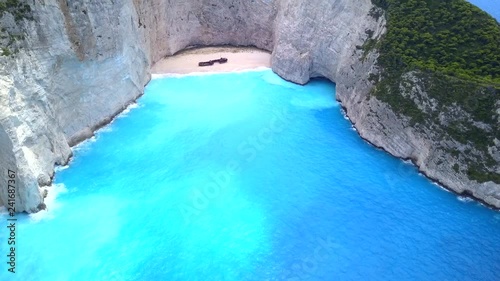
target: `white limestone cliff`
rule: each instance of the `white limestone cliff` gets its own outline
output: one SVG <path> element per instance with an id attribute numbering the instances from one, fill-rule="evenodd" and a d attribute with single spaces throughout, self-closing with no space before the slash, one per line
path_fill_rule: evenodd
<path id="1" fill-rule="evenodd" d="M 77 1 L 70 4 L 64 0 L 50 0 L 48 1 L 36 1 L 32 6 L 34 21 L 24 20 L 15 24 L 7 24 L 2 26 L 13 33 L 21 31 L 25 36 L 18 53 L 10 56 L 0 56 L 0 131 L 8 135 L 13 148 L 10 156 L 2 154 L 2 176 L 8 169 L 16 170 L 18 175 L 16 203 L 16 211 L 36 212 L 43 207 L 43 186 L 50 185 L 54 170 L 54 164 L 66 164 L 71 154 L 70 146 L 80 140 L 91 135 L 91 131 L 117 113 L 142 93 L 144 85 L 148 80 L 149 57 L 140 44 L 140 35 L 136 30 L 132 21 L 137 15 L 132 5 L 117 1 L 107 3 L 99 1 Z M 3 183 L 0 202 L 7 202 Z M 2 143 L 2 150 L 9 141 Z"/>
<path id="2" fill-rule="evenodd" d="M 376 145 L 401 158 L 411 158 L 426 174 L 458 192 L 468 190 L 476 197 L 500 208 L 500 186 L 492 183 L 478 184 L 448 168 L 436 167 L 432 139 L 413 130 L 404 119 L 395 115 L 388 106 L 373 97 L 368 98 L 372 85 L 368 80 L 369 74 L 378 71 L 376 65 L 377 53 L 370 53 L 365 57 L 359 47 L 367 38 L 367 30 L 373 31 L 373 37 L 378 37 L 385 32 L 385 21 L 382 16 L 377 20 L 369 15 L 372 5 L 370 0 L 322 0 L 306 1 L 284 0 L 207 0 L 193 1 L 171 0 L 131 0 L 109 1 L 81 0 L 43 0 L 28 1 L 32 8 L 34 20 L 12 21 L 12 16 L 7 13 L 0 19 L 0 24 L 11 32 L 20 32 L 25 34 L 18 53 L 7 57 L 0 55 L 0 140 L 2 177 L 0 183 L 4 187 L 6 169 L 17 169 L 20 181 L 17 187 L 17 211 L 37 212 L 43 205 L 43 191 L 51 182 L 55 164 L 65 164 L 71 155 L 70 146 L 90 136 L 95 129 L 108 122 L 129 103 L 141 95 L 144 85 L 149 81 L 151 65 L 163 57 L 177 52 L 190 46 L 227 45 L 255 46 L 272 52 L 272 69 L 286 80 L 304 84 L 312 77 L 326 77 L 337 83 L 337 97 L 342 103 L 361 136 Z M 0 194 L 0 204 L 7 201 L 3 188 Z"/>

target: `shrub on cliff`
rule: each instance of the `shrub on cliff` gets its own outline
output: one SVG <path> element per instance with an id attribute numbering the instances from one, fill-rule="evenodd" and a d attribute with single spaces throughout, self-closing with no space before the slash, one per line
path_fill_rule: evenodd
<path id="1" fill-rule="evenodd" d="M 25 0 L 0 0 L 0 18 L 2 18 L 5 14 L 9 14 L 13 16 L 16 24 L 21 21 L 25 19 L 29 20 L 33 20 L 31 6 L 27 4 Z M 15 42 L 24 39 L 24 37 L 21 33 L 20 35 L 18 29 L 16 32 L 16 26 L 0 26 L 0 56 L 9 56 L 17 52 L 18 49 Z"/>
<path id="2" fill-rule="evenodd" d="M 465 160 L 469 177 L 480 182 L 493 181 L 500 184 L 500 175 L 495 172 L 497 164 L 488 151 L 489 147 L 495 147 L 494 139 L 500 137 L 498 112 L 500 88 L 500 24 L 485 12 L 464 0 L 372 0 L 373 3 L 386 11 L 387 25 L 387 33 L 375 47 L 379 50 L 380 56 L 378 62 L 383 70 L 381 76 L 371 79 L 377 82 L 373 93 L 380 99 L 388 103 L 397 112 L 411 118 L 413 125 L 418 128 L 432 128 L 443 140 L 452 139 L 465 145 L 470 145 L 479 151 L 475 156 L 453 153 L 455 157 Z M 430 99 L 436 100 L 436 106 L 431 110 L 422 110 L 410 95 L 415 88 L 412 83 L 403 82 L 406 73 L 415 73 L 412 79 L 418 81 Z M 452 122 L 443 121 L 443 115 L 452 115 L 457 112 L 463 112 Z M 376 45 L 371 41 L 370 46 Z"/>

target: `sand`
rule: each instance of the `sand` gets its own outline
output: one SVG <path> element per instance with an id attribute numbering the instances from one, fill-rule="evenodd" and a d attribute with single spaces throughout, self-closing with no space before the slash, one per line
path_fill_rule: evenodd
<path id="1" fill-rule="evenodd" d="M 255 69 L 270 68 L 271 62 L 271 53 L 256 48 L 246 47 L 204 47 L 202 48 L 194 48 L 182 51 L 173 56 L 167 57 L 156 63 L 152 68 L 152 73 L 153 77 L 157 77 L 173 75 L 196 73 L 225 72 L 232 72 Z M 222 64 L 216 63 L 212 66 L 199 67 L 198 64 L 201 61 L 207 61 L 221 58 L 222 57 L 227 58 L 229 62 Z"/>

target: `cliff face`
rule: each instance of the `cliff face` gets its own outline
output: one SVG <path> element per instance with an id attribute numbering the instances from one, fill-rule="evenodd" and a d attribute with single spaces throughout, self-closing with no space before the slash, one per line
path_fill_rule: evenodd
<path id="1" fill-rule="evenodd" d="M 396 157 L 411 160 L 425 175 L 457 193 L 476 198 L 491 206 L 500 208 L 500 185 L 490 181 L 482 183 L 470 179 L 467 175 L 467 167 L 470 160 L 475 161 L 481 164 L 482 158 L 476 148 L 448 139 L 444 139 L 438 132 L 442 131 L 442 124 L 429 122 L 426 126 L 415 126 L 409 118 L 395 113 L 389 105 L 379 100 L 365 91 L 360 91 L 353 94 L 348 91 L 337 91 L 338 98 L 346 109 L 347 114 L 361 136 L 372 144 L 385 150 Z M 431 105 L 435 101 L 417 86 L 413 90 L 419 106 Z M 500 161 L 498 151 L 491 147 L 490 152 L 498 165 Z M 462 157 L 458 158 L 453 155 L 453 151 L 465 151 L 467 159 Z M 412 77 L 414 73 L 408 73 L 407 77 Z M 403 90 L 401 94 L 405 94 Z"/>
<path id="2" fill-rule="evenodd" d="M 425 117 L 425 121 L 415 124 L 410 118 L 395 114 L 388 105 L 372 97 L 363 108 L 370 109 L 357 111 L 355 107 L 352 113 L 352 119 L 360 123 L 359 127 L 363 129 L 362 136 L 396 156 L 409 159 L 418 166 L 421 172 L 457 193 L 474 197 L 492 206 L 498 207 L 500 203 L 500 185 L 490 181 L 481 183 L 470 179 L 468 172 L 469 168 L 479 165 L 489 165 L 493 167 L 493 172 L 500 173 L 500 154 L 498 150 L 499 142 L 497 138 L 494 145 L 484 147 L 465 141 L 459 141 L 449 129 L 455 123 L 468 124 L 459 129 L 480 131 L 482 137 L 486 140 L 486 131 L 493 135 L 499 129 L 484 123 L 475 121 L 468 110 L 455 103 L 449 105 L 433 97 L 424 89 L 429 89 L 434 81 L 430 81 L 429 74 L 412 71 L 402 75 L 399 81 L 399 92 L 394 94 L 400 95 L 416 105 Z M 478 110 L 472 98 L 466 105 Z M 500 111 L 500 103 L 496 102 L 497 116 Z M 482 91 L 488 91 L 485 87 Z M 391 127 L 385 127 L 388 123 Z"/>
<path id="3" fill-rule="evenodd" d="M 368 99 L 372 84 L 368 79 L 370 73 L 377 73 L 376 53 L 365 54 L 361 48 L 368 36 L 378 38 L 385 30 L 384 17 L 376 19 L 368 14 L 372 8 L 371 1 L 327 0 L 308 1 L 276 0 L 249 1 L 241 0 L 159 1 L 132 0 L 112 1 L 78 0 L 43 0 L 31 5 L 33 20 L 12 21 L 12 14 L 4 13 L 0 22 L 10 32 L 23 32 L 26 38 L 19 43 L 19 53 L 0 58 L 0 141 L 2 152 L 0 162 L 2 170 L 17 169 L 20 182 L 17 186 L 17 211 L 35 212 L 43 207 L 43 186 L 50 184 L 55 164 L 64 164 L 71 155 L 70 146 L 91 135 L 94 129 L 107 122 L 128 103 L 138 97 L 149 79 L 149 69 L 154 61 L 193 45 L 250 45 L 272 51 L 273 70 L 285 79 L 304 84 L 312 77 L 326 77 L 337 83 L 337 98 L 342 102 L 355 126 L 363 137 L 399 157 L 413 158 L 424 171 L 459 191 L 464 187 L 497 192 L 497 201 L 490 200 L 492 205 L 500 206 L 499 185 L 478 186 L 450 170 L 432 172 L 433 165 L 428 165 L 433 144 L 426 136 L 413 131 L 402 117 L 396 115 L 383 103 L 372 97 Z M 6 193 L 1 190 L 0 203 L 6 202 Z M 474 194 L 481 199 L 490 198 L 479 193 Z"/>
<path id="4" fill-rule="evenodd" d="M 238 45 L 247 46 L 251 45 L 266 50 L 272 50 L 273 44 L 274 21 L 276 14 L 276 1 L 214 0 L 186 1 L 175 0 L 171 1 L 154 1 L 134 0 L 133 3 L 139 17 L 135 23 L 144 35 L 143 42 L 144 47 L 150 52 L 152 61 L 156 62 L 165 56 L 171 55 L 190 46 L 203 45 Z"/>
<path id="5" fill-rule="evenodd" d="M 25 39 L 19 43 L 19 52 L 13 55 L 0 57 L 1 64 L 0 97 L 0 121 L 2 133 L 8 135 L 13 146 L 12 153 L 15 160 L 2 164 L 2 175 L 6 169 L 17 170 L 19 181 L 17 186 L 16 211 L 34 212 L 43 207 L 43 191 L 39 188 L 50 184 L 55 164 L 64 164 L 71 155 L 70 144 L 74 144 L 81 138 L 90 136 L 91 130 L 121 109 L 126 104 L 141 94 L 148 77 L 149 58 L 140 45 L 139 35 L 133 26 L 131 20 L 138 17 L 133 6 L 106 1 L 82 1 L 49 0 L 33 2 L 33 20 L 4 21 L 4 26 L 10 33 L 25 33 Z M 1 193 L 0 200 L 5 202 L 5 194 Z M 10 13 L 4 13 L 3 18 L 11 17 Z"/>

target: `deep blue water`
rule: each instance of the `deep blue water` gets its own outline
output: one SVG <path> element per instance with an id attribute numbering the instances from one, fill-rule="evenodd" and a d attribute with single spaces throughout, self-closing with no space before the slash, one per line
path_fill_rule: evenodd
<path id="1" fill-rule="evenodd" d="M 96 139 L 79 146 L 70 167 L 57 173 L 58 189 L 65 189 L 50 206 L 50 211 L 33 217 L 19 215 L 17 272 L 15 276 L 8 274 L 2 261 L 0 280 L 44 281 L 157 280 L 498 280 L 500 269 L 500 214 L 473 202 L 460 200 L 455 195 L 441 189 L 419 174 L 413 166 L 394 158 L 362 141 L 342 114 L 339 104 L 334 99 L 334 84 L 318 79 L 303 87 L 283 81 L 270 71 L 152 79 L 137 107 L 99 133 Z M 0 235 L 2 257 L 6 251 L 5 234 L 3 230 Z"/>
<path id="2" fill-rule="evenodd" d="M 494 17 L 500 22 L 500 0 L 467 0 L 471 3 L 477 6 L 490 14 Z"/>

